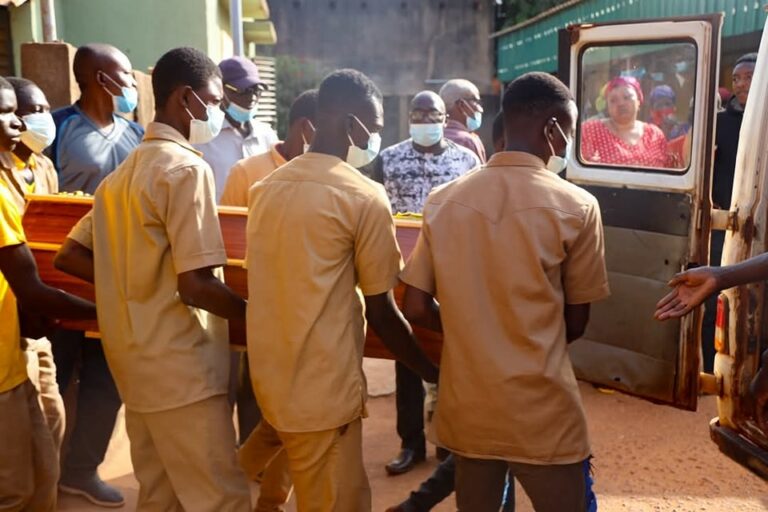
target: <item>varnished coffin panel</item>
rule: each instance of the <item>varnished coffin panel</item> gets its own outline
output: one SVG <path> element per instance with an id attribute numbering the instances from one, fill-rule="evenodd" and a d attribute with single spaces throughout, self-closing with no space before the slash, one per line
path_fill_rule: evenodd
<path id="1" fill-rule="evenodd" d="M 36 259 L 41 277 L 48 284 L 90 300 L 94 299 L 93 285 L 56 270 L 53 266 L 53 257 L 76 222 L 91 209 L 92 198 L 65 196 L 31 196 L 23 218 L 23 224 L 28 243 Z M 247 298 L 247 276 L 242 264 L 245 257 L 245 229 L 247 212 L 245 208 L 219 207 L 219 218 L 228 258 L 228 263 L 224 270 L 226 283 L 241 296 Z M 405 259 L 413 250 L 420 228 L 420 221 L 396 219 L 397 237 Z M 438 361 L 442 342 L 442 335 L 416 327 L 415 331 L 425 350 L 433 360 Z M 392 358 L 391 353 L 370 329 L 367 334 L 365 352 L 366 357 Z M 243 321 L 230 321 L 230 342 L 237 345 L 245 345 L 245 326 Z M 98 333 L 97 322 L 65 321 L 64 327 Z M 404 286 L 400 285 L 395 290 L 396 301 L 401 304 Z"/>

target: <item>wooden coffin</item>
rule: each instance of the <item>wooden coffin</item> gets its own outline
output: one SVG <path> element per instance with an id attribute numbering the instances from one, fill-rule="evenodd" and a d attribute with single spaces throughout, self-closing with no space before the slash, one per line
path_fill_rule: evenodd
<path id="1" fill-rule="evenodd" d="M 92 198 L 72 196 L 30 196 L 23 219 L 23 225 L 28 244 L 34 255 L 43 281 L 53 286 L 90 300 L 94 300 L 93 285 L 54 269 L 53 258 L 69 232 L 79 219 L 89 211 L 92 205 Z M 245 208 L 219 207 L 219 218 L 228 258 L 224 271 L 227 284 L 242 297 L 247 298 L 247 275 L 242 263 L 245 257 L 245 231 L 247 212 Z M 420 229 L 420 221 L 396 219 L 397 237 L 405 259 L 413 249 Z M 434 361 L 439 361 L 442 336 L 434 332 L 416 327 L 415 331 L 425 350 Z M 392 355 L 377 336 L 369 329 L 366 340 L 365 356 L 391 359 Z M 230 343 L 245 346 L 245 323 L 241 321 L 230 321 Z M 98 333 L 98 324 L 94 321 L 66 321 L 62 324 L 68 328 Z M 395 290 L 396 300 L 400 305 L 404 287 L 400 284 Z"/>

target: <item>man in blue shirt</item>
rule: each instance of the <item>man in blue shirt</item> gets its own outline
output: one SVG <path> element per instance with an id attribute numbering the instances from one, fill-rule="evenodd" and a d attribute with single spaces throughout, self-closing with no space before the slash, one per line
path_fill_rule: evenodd
<path id="1" fill-rule="evenodd" d="M 61 191 L 80 191 L 92 194 L 103 179 L 114 170 L 141 141 L 143 134 L 141 126 L 122 117 L 117 113 L 129 114 L 136 108 L 137 94 L 130 61 L 121 51 L 109 45 L 93 44 L 79 47 L 74 59 L 73 70 L 82 95 L 75 104 L 52 113 L 58 134 L 49 152 L 58 172 Z M 67 413 L 69 421 L 74 421 L 68 452 L 64 454 L 60 486 L 63 492 L 80 495 L 98 505 L 114 507 L 125 503 L 119 490 L 102 482 L 96 470 L 104 459 L 121 401 L 108 367 L 100 341 L 87 339 L 82 331 L 57 331 L 53 339 L 53 352 L 58 371 L 57 379 L 63 395 L 74 376 L 74 370 L 79 361 L 79 384 L 76 414 Z"/>

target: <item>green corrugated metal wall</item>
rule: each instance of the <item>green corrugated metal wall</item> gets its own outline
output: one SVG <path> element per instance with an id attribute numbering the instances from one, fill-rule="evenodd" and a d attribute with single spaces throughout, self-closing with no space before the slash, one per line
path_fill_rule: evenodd
<path id="1" fill-rule="evenodd" d="M 724 12 L 723 36 L 728 37 L 762 30 L 768 15 L 763 7 L 766 0 L 586 0 L 542 19 L 538 22 L 501 36 L 497 40 L 497 70 L 499 79 L 506 82 L 528 71 L 555 71 L 557 67 L 558 30 L 570 24 L 632 19 L 642 19 Z"/>

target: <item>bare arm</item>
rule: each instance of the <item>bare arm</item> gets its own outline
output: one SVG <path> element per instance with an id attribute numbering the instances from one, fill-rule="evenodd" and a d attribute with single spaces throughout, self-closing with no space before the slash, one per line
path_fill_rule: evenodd
<path id="1" fill-rule="evenodd" d="M 44 284 L 40 279 L 35 260 L 26 243 L 0 248 L 0 271 L 4 275 L 17 299 L 20 307 L 29 312 L 53 318 L 88 319 L 96 318 L 95 304 Z"/>
<path id="2" fill-rule="evenodd" d="M 53 263 L 55 268 L 61 271 L 79 278 L 90 283 L 94 283 L 94 265 L 93 254 L 91 250 L 70 238 L 67 238 L 55 256 Z"/>
<path id="3" fill-rule="evenodd" d="M 438 367 L 430 361 L 418 344 L 410 326 L 395 305 L 393 293 L 390 291 L 382 294 L 365 297 L 366 307 L 366 317 L 370 326 L 396 358 L 417 373 L 427 382 L 436 383 L 438 379 Z"/>
<path id="4" fill-rule="evenodd" d="M 566 328 L 566 339 L 568 343 L 570 343 L 582 337 L 584 333 L 589 320 L 590 310 L 590 303 L 578 304 L 574 305 L 566 304 L 564 309 L 564 313 Z"/>
<path id="5" fill-rule="evenodd" d="M 443 333 L 439 305 L 432 295 L 410 285 L 406 285 L 403 303 L 403 312 L 406 318 L 413 324 L 433 331 Z"/>
<path id="6" fill-rule="evenodd" d="M 213 268 L 208 267 L 184 272 L 178 275 L 178 289 L 182 302 L 189 306 L 203 309 L 226 319 L 238 319 L 245 318 L 246 302 L 236 294 L 213 274 Z"/>

